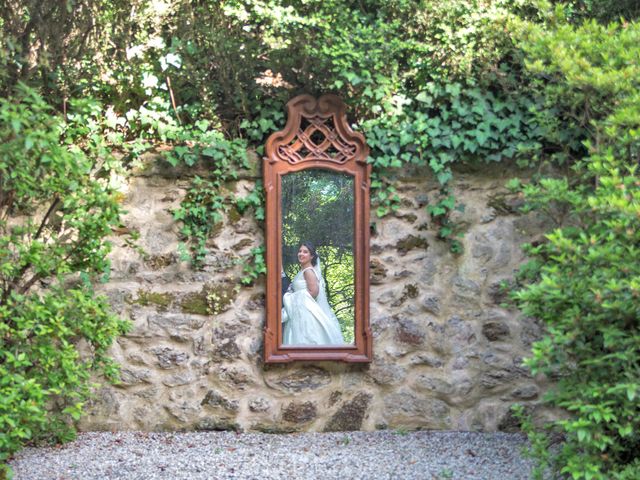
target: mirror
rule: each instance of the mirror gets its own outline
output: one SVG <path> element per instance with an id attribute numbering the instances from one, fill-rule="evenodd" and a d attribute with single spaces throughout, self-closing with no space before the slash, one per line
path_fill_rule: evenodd
<path id="1" fill-rule="evenodd" d="M 335 95 L 324 95 L 317 100 L 309 95 L 300 95 L 287 103 L 288 120 L 284 130 L 272 134 L 267 141 L 264 163 L 264 180 L 266 195 L 266 261 L 267 265 L 265 341 L 265 361 L 269 363 L 302 360 L 336 360 L 348 362 L 370 362 L 372 358 L 372 343 L 369 322 L 369 185 L 370 167 L 366 162 L 368 149 L 362 135 L 352 131 L 346 121 L 345 104 Z"/>
<path id="2" fill-rule="evenodd" d="M 321 169 L 311 169 L 283 175 L 281 195 L 283 276 L 281 271 L 284 292 L 282 317 L 283 345 L 341 345 L 354 343 L 354 319 L 355 281 L 353 241 L 354 237 L 354 184 L 352 176 Z M 303 245 L 315 255 L 315 265 L 307 265 L 317 278 L 318 292 L 315 297 L 309 296 L 303 272 L 305 264 L 301 264 L 298 254 Z"/>

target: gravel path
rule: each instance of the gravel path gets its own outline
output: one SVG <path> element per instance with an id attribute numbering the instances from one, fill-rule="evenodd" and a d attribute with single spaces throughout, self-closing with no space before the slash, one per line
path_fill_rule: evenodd
<path id="1" fill-rule="evenodd" d="M 116 433 L 82 433 L 75 442 L 51 448 L 28 448 L 16 455 L 10 463 L 14 470 L 16 480 L 167 479 L 175 480 L 222 479 L 400 479 L 439 480 L 448 479 L 517 480 L 530 478 L 531 462 L 522 458 L 521 451 L 526 441 L 521 435 L 498 433 L 446 432 L 414 432 L 405 434 L 388 431 L 373 432 L 313 433 L 281 435 L 259 434 L 237 434 L 230 432 L 161 433 L 122 432 Z"/>

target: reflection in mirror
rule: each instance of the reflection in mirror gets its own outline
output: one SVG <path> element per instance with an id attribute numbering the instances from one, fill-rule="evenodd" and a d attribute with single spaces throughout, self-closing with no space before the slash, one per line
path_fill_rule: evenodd
<path id="1" fill-rule="evenodd" d="M 307 169 L 282 175 L 281 182 L 283 300 L 282 305 L 282 345 L 354 345 L 354 283 L 354 180 L 351 175 L 324 169 Z"/>

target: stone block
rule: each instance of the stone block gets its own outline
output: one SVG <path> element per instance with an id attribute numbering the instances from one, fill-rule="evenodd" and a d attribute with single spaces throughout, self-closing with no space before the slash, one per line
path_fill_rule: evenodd
<path id="1" fill-rule="evenodd" d="M 375 362 L 368 371 L 368 374 L 375 383 L 381 385 L 396 385 L 399 383 L 403 382 L 406 376 L 406 369 L 396 364 L 382 363 Z"/>
<path id="2" fill-rule="evenodd" d="M 282 415 L 282 419 L 287 422 L 298 424 L 310 422 L 316 418 L 318 414 L 316 404 L 310 401 L 302 403 L 290 402 L 283 410 Z"/>
<path id="3" fill-rule="evenodd" d="M 519 214 L 520 207 L 524 206 L 524 198 L 516 194 L 508 192 L 500 192 L 490 195 L 487 202 L 487 206 L 493 209 L 497 215 L 508 215 Z"/>
<path id="4" fill-rule="evenodd" d="M 384 412 L 388 425 L 403 426 L 410 425 L 414 427 L 421 427 L 437 429 L 445 429 L 450 428 L 451 422 L 450 416 L 451 411 L 448 405 L 441 400 L 433 398 L 429 398 L 410 391 L 402 390 L 386 396 L 384 400 Z"/>
<path id="5" fill-rule="evenodd" d="M 404 286 L 401 296 L 390 305 L 393 307 L 399 306 L 408 300 L 417 298 L 420 292 L 417 284 L 409 283 Z"/>
<path id="6" fill-rule="evenodd" d="M 355 431 L 361 429 L 363 420 L 365 417 L 369 406 L 373 397 L 370 393 L 364 392 L 359 392 L 352 400 L 345 402 L 333 416 L 328 421 L 324 428 L 324 432 L 345 431 Z"/>
<path id="7" fill-rule="evenodd" d="M 522 325 L 520 338 L 522 342 L 526 347 L 530 347 L 535 341 L 542 339 L 544 331 L 540 321 L 531 317 L 521 317 L 520 321 Z"/>
<path id="8" fill-rule="evenodd" d="M 534 384 L 526 384 L 520 386 L 512 391 L 511 395 L 514 399 L 523 400 L 532 400 L 537 398 L 540 390 L 539 387 Z"/>
<path id="9" fill-rule="evenodd" d="M 242 432 L 243 430 L 241 426 L 232 418 L 206 418 L 199 421 L 194 427 L 195 430 L 204 431 L 227 431 Z"/>
<path id="10" fill-rule="evenodd" d="M 166 386 L 171 388 L 179 386 L 188 385 L 193 383 L 196 378 L 193 372 L 187 371 L 188 372 L 183 372 L 172 375 L 162 381 L 162 384 Z"/>
<path id="11" fill-rule="evenodd" d="M 384 283 L 387 276 L 387 269 L 381 261 L 373 257 L 370 262 L 370 285 L 379 285 Z"/>
<path id="12" fill-rule="evenodd" d="M 211 343 L 212 341 L 212 354 L 214 359 L 234 360 L 240 357 L 242 353 L 238 344 L 238 334 L 245 329 L 238 324 L 226 324 L 213 329 Z"/>
<path id="13" fill-rule="evenodd" d="M 143 369 L 123 368 L 120 372 L 120 380 L 117 386 L 130 386 L 137 385 L 145 383 L 149 383 L 152 376 L 152 372 L 147 369 Z"/>
<path id="14" fill-rule="evenodd" d="M 426 250 L 429 246 L 427 239 L 421 236 L 416 236 L 411 234 L 399 240 L 396 244 L 396 248 L 401 255 L 405 255 L 410 251 L 416 249 L 421 249 Z"/>
<path id="15" fill-rule="evenodd" d="M 163 269 L 177 262 L 177 255 L 174 253 L 168 253 L 166 254 L 150 255 L 145 259 L 145 263 L 150 269 L 155 271 Z"/>
<path id="16" fill-rule="evenodd" d="M 444 364 L 444 360 L 439 357 L 425 353 L 419 353 L 411 358 L 411 364 L 417 366 L 422 365 L 434 368 L 442 368 Z"/>
<path id="17" fill-rule="evenodd" d="M 188 353 L 168 347 L 156 347 L 149 350 L 152 353 L 157 356 L 157 365 L 163 369 L 171 369 L 186 364 L 189 358 Z"/>
<path id="18" fill-rule="evenodd" d="M 487 293 L 492 302 L 496 305 L 500 305 L 509 301 L 509 294 L 514 290 L 515 286 L 515 281 L 511 278 L 505 278 L 494 281 L 490 284 L 488 288 Z"/>
<path id="19" fill-rule="evenodd" d="M 455 295 L 463 299 L 463 304 L 465 300 L 479 300 L 480 295 L 481 293 L 480 286 L 473 280 L 460 277 L 456 277 L 453 281 L 453 291 Z"/>
<path id="20" fill-rule="evenodd" d="M 256 413 L 265 412 L 271 409 L 272 405 L 271 401 L 266 398 L 262 397 L 252 398 L 249 402 L 249 411 Z"/>
<path id="21" fill-rule="evenodd" d="M 482 332 L 485 337 L 490 341 L 502 341 L 506 339 L 510 336 L 510 331 L 509 327 L 506 322 L 500 321 L 490 321 L 485 323 L 482 327 Z"/>
<path id="22" fill-rule="evenodd" d="M 396 319 L 395 340 L 401 343 L 416 346 L 422 344 L 425 338 L 425 332 L 416 321 L 405 317 L 393 317 Z"/>
<path id="23" fill-rule="evenodd" d="M 168 405 L 164 408 L 170 415 L 183 424 L 190 423 L 200 412 L 200 408 L 188 401 L 180 401 Z"/>
<path id="24" fill-rule="evenodd" d="M 299 432 L 300 428 L 295 426 L 287 425 L 283 425 L 280 423 L 276 424 L 256 423 L 251 426 L 251 430 L 256 431 L 263 433 L 277 435 L 289 434 Z"/>
<path id="25" fill-rule="evenodd" d="M 299 392 L 316 390 L 325 387 L 331 383 L 331 375 L 324 369 L 317 367 L 307 367 L 291 372 L 287 372 L 284 376 L 277 374 L 272 377 L 272 372 L 268 372 L 265 379 L 268 385 L 279 390 L 289 392 Z"/>
<path id="26" fill-rule="evenodd" d="M 424 297 L 421 303 L 424 310 L 434 315 L 439 315 L 441 308 L 441 300 L 439 296 L 433 294 L 429 294 Z"/>
<path id="27" fill-rule="evenodd" d="M 206 322 L 208 318 L 197 315 L 190 315 L 175 313 L 159 313 L 148 316 L 148 325 L 151 331 L 161 332 L 170 338 L 177 341 L 186 342 L 192 340 L 198 330 L 202 328 Z"/>
<path id="28" fill-rule="evenodd" d="M 239 402 L 235 400 L 230 400 L 226 398 L 219 393 L 214 390 L 209 390 L 201 402 L 201 405 L 216 408 L 222 408 L 223 410 L 232 411 L 234 412 L 239 410 Z"/>
<path id="29" fill-rule="evenodd" d="M 252 372 L 240 366 L 225 366 L 227 365 L 217 367 L 215 372 L 220 380 L 227 385 L 232 385 L 234 389 L 243 390 L 248 386 L 255 384 L 254 378 Z"/>
<path id="30" fill-rule="evenodd" d="M 452 316 L 447 322 L 445 326 L 445 336 L 446 340 L 450 346 L 450 350 L 454 352 L 460 351 L 475 343 L 477 341 L 475 330 L 472 323 L 458 316 Z"/>

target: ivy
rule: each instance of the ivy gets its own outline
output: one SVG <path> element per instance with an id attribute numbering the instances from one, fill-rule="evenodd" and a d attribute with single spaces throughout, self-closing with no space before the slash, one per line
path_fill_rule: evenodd
<path id="1" fill-rule="evenodd" d="M 382 176 L 382 172 L 408 165 L 428 166 L 440 187 L 440 194 L 426 207 L 432 219 L 438 227 L 438 236 L 450 242 L 453 251 L 460 252 L 461 244 L 458 238 L 460 234 L 449 218 L 451 212 L 465 207 L 458 205 L 451 189 L 451 182 L 453 178 L 453 165 L 461 163 L 519 162 L 525 166 L 532 152 L 539 148 L 543 133 L 532 110 L 537 101 L 529 96 L 501 91 L 497 93 L 479 86 L 475 81 L 442 83 L 428 83 L 414 98 L 398 97 L 388 106 L 386 114 L 363 123 L 368 142 L 372 149 L 370 160 L 374 171 L 372 186 L 376 191 L 374 198 L 378 205 L 376 212 L 380 217 L 397 208 L 397 198 L 390 181 Z"/>
<path id="2" fill-rule="evenodd" d="M 264 257 L 265 249 L 264 245 L 251 249 L 249 260 L 243 264 L 243 276 L 240 281 L 244 285 L 252 285 L 261 275 L 266 274 L 266 262 Z"/>

